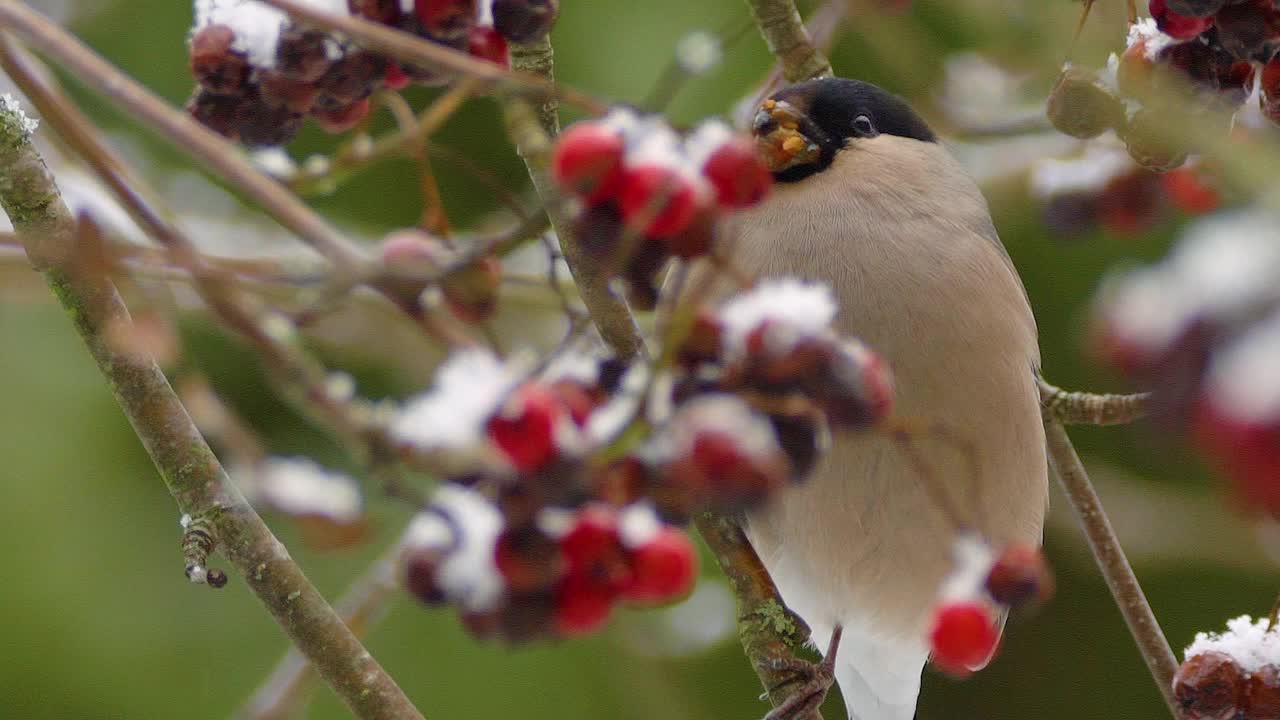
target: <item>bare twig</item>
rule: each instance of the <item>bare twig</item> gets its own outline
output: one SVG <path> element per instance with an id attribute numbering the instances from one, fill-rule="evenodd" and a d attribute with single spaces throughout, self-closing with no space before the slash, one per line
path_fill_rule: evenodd
<path id="1" fill-rule="evenodd" d="M 1046 412 L 1045 427 L 1050 464 L 1057 476 L 1085 532 L 1089 545 L 1102 574 L 1156 684 L 1175 719 L 1182 717 L 1171 685 L 1178 666 L 1174 655 L 1116 536 L 1099 498 L 1062 424 Z"/>
<path id="2" fill-rule="evenodd" d="M 784 77 L 791 82 L 795 82 L 833 75 L 829 60 L 815 46 L 808 33 L 793 0 L 746 0 L 752 15 L 770 50 L 782 63 Z"/>
<path id="3" fill-rule="evenodd" d="M 296 715 L 306 698 L 315 678 L 314 668 L 296 648 L 291 648 L 280 661 L 270 675 L 234 717 L 240 720 L 285 720 Z M 380 620 L 399 585 L 399 568 L 403 545 L 397 542 L 351 585 L 336 605 L 336 609 L 343 621 L 357 637 L 363 637 L 371 627 Z"/>
<path id="4" fill-rule="evenodd" d="M 68 314 L 183 513 L 207 520 L 220 550 L 300 650 L 358 718 L 394 720 L 418 719 L 422 717 L 396 684 L 344 624 L 233 485 L 154 361 L 117 351 L 105 336 L 112 324 L 130 323 L 129 315 L 113 284 L 90 266 L 77 262 L 77 225 L 64 203 L 49 171 L 35 149 L 22 114 L 5 109 L 0 112 L 0 200 L 35 267 L 41 271 Z"/>
<path id="5" fill-rule="evenodd" d="M 1038 380 L 1042 406 L 1057 420 L 1065 425 L 1081 424 L 1096 425 L 1111 425 L 1131 423 L 1144 417 L 1149 411 L 1150 394 L 1100 394 L 1084 392 L 1068 392 L 1042 379 Z"/>
<path id="6" fill-rule="evenodd" d="M 367 271 L 366 253 L 274 180 L 252 165 L 235 145 L 200 125 L 185 114 L 171 107 L 144 87 L 100 57 L 69 33 L 16 0 L 0 0 L 0 25 L 59 61 L 90 90 L 102 94 L 130 116 L 141 120 L 161 133 L 179 149 L 192 157 L 210 171 L 239 188 L 277 220 L 335 264 L 335 274 L 360 276 Z"/>
<path id="7" fill-rule="evenodd" d="M 559 197 L 548 174 L 552 140 L 559 132 L 558 104 L 552 99 L 536 107 L 521 98 L 511 98 L 504 104 L 508 131 L 527 167 L 536 190 L 542 199 L 560 242 L 561 250 L 579 289 L 580 295 L 602 337 L 620 358 L 629 358 L 640 354 L 644 348 L 642 338 L 627 305 L 610 289 L 608 273 L 588 252 L 574 232 L 572 220 L 560 210 Z M 553 52 L 548 38 L 536 43 L 512 46 L 512 66 L 552 81 L 553 76 Z"/>

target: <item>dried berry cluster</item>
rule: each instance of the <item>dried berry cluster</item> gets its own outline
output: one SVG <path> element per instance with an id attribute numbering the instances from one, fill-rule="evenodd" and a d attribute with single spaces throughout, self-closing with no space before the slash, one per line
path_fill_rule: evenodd
<path id="1" fill-rule="evenodd" d="M 249 146 L 274 146 L 289 143 L 309 116 L 328 132 L 346 132 L 369 114 L 369 96 L 380 87 L 398 91 L 409 84 L 439 85 L 448 83 L 454 76 L 441 68 L 401 64 L 357 47 L 335 35 L 292 21 L 282 12 L 253 0 L 202 0 L 197 3 L 196 25 L 190 40 L 191 68 L 198 85 L 186 108 L 198 120 L 220 134 Z M 307 0 L 321 10 L 363 17 L 502 65 L 508 62 L 507 41 L 524 42 L 542 37 L 549 31 L 558 10 L 558 0 Z"/>
<path id="2" fill-rule="evenodd" d="M 669 601 L 688 591 L 694 575 L 692 547 L 678 527 L 702 510 L 734 511 L 755 506 L 790 483 L 802 480 L 821 454 L 828 424 L 841 428 L 867 427 L 886 416 L 893 393 L 885 364 L 858 343 L 836 336 L 829 327 L 836 308 L 827 288 L 791 280 L 777 280 L 730 299 L 720 309 L 702 311 L 678 352 L 675 367 L 664 371 L 569 354 L 532 376 L 517 360 L 501 361 L 484 351 L 459 352 L 438 371 L 435 390 L 406 404 L 391 430 L 405 444 L 421 448 L 466 447 L 498 458 L 486 470 L 450 479 L 447 492 L 479 498 L 484 531 L 468 530 L 466 521 L 453 520 L 424 551 L 412 555 L 410 586 L 422 600 L 454 602 L 475 634 L 514 641 L 587 631 L 603 623 L 615 603 L 650 604 Z M 487 565 L 496 581 L 458 580 L 458 561 L 475 542 L 485 547 L 471 573 Z M 468 587 L 499 587 L 477 602 Z"/>
<path id="3" fill-rule="evenodd" d="M 1274 225 L 1270 216 L 1241 212 L 1198 222 L 1180 246 L 1162 263 L 1109 280 L 1101 292 L 1099 346 L 1111 363 L 1144 386 L 1152 388 L 1155 416 L 1169 427 L 1184 431 L 1221 464 L 1252 511 L 1280 513 L 1280 386 L 1275 381 L 1275 361 L 1280 354 L 1280 249 L 1274 241 Z"/>
<path id="4" fill-rule="evenodd" d="M 1063 70 L 1049 98 L 1048 115 L 1056 127 L 1066 134 L 1088 139 L 1114 129 L 1125 142 L 1131 157 L 1145 168 L 1161 172 L 1179 166 L 1195 148 L 1192 137 L 1209 138 L 1226 134 L 1232 114 L 1247 100 L 1258 67 L 1262 68 L 1261 110 L 1269 119 L 1280 123 L 1280 61 L 1275 57 L 1280 45 L 1280 8 L 1271 0 L 1149 0 L 1150 18 L 1131 27 L 1126 50 L 1111 62 L 1106 72 L 1096 72 L 1069 65 Z"/>
<path id="5" fill-rule="evenodd" d="M 997 554 L 983 539 L 962 532 L 953 544 L 957 564 L 939 592 L 939 604 L 935 607 L 928 635 L 932 663 L 944 672 L 962 677 L 985 666 L 996 653 L 1005 611 L 1047 599 L 1053 592 L 1053 580 L 1047 564 L 1038 548 L 1013 544 Z"/>
<path id="6" fill-rule="evenodd" d="M 1224 652 L 1208 651 L 1188 657 L 1179 668 L 1174 680 L 1174 693 L 1182 708 L 1186 720 L 1272 720 L 1280 716 L 1280 666 L 1272 664 L 1262 666 L 1253 672 L 1246 672 L 1234 658 Z"/>
<path id="7" fill-rule="evenodd" d="M 579 122 L 567 130 L 558 141 L 553 160 L 553 173 L 562 188 L 580 198 L 586 205 L 577 229 L 587 247 L 602 257 L 606 266 L 620 254 L 627 259 L 617 270 L 630 282 L 633 303 L 650 310 L 657 296 L 652 280 L 669 257 L 694 258 L 706 255 L 713 245 L 715 222 L 720 212 L 738 210 L 762 201 L 773 179 L 756 155 L 751 141 L 718 121 L 708 121 L 682 137 L 659 117 L 643 117 L 625 108 L 617 108 L 601 119 Z"/>
<path id="8" fill-rule="evenodd" d="M 1176 213 L 1195 216 L 1208 213 L 1221 208 L 1224 200 L 1218 175 L 1206 162 L 1190 163 L 1165 173 L 1154 173 L 1135 164 L 1122 149 L 1092 143 L 1081 156 L 1068 159 L 1049 159 L 1039 162 L 1032 172 L 1030 180 L 1033 193 L 1042 200 L 1046 225 L 1056 234 L 1065 237 L 1076 237 L 1100 227 L 1110 233 L 1135 236 Z"/>

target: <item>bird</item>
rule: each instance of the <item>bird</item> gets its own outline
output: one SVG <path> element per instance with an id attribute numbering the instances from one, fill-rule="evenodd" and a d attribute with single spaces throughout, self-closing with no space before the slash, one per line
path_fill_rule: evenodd
<path id="1" fill-rule="evenodd" d="M 896 394 L 894 417 L 912 419 L 919 428 L 946 428 L 948 433 L 914 432 L 915 462 L 888 432 L 849 432 L 833 437 L 824 459 L 808 478 L 744 517 L 744 531 L 773 579 L 785 604 L 810 626 L 812 643 L 822 652 L 839 631 L 839 649 L 831 669 L 851 720 L 910 720 L 915 716 L 923 669 L 929 658 L 928 623 L 940 586 L 951 567 L 957 520 L 939 508 L 927 483 L 935 483 L 973 513 L 967 521 L 996 547 L 1013 542 L 1040 546 L 1048 500 L 1048 472 L 1036 377 L 1040 363 L 1036 324 L 1024 286 L 995 229 L 986 200 L 976 184 L 921 117 L 903 99 L 872 84 L 847 78 L 827 77 L 787 86 L 763 101 L 751 124 L 756 144 L 776 183 L 763 203 L 726 218 L 718 231 L 723 255 L 740 271 L 759 277 L 789 277 L 829 284 L 840 306 L 835 329 L 859 338 L 880 354 L 892 370 Z"/>

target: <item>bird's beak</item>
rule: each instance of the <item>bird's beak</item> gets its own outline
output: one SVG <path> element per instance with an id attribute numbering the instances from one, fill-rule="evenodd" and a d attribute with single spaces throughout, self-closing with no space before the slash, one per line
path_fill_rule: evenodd
<path id="1" fill-rule="evenodd" d="M 810 124 L 806 116 L 789 103 L 768 98 L 761 105 L 753 120 L 752 130 L 755 137 L 757 152 L 771 172 L 781 172 L 795 166 L 816 162 L 821 152 L 818 144 L 800 129 Z"/>

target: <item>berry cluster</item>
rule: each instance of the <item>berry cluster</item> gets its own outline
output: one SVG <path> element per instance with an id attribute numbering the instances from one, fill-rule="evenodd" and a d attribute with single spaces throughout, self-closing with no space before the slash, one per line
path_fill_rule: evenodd
<path id="1" fill-rule="evenodd" d="M 1280 633 L 1273 631 L 1267 619 L 1255 621 L 1246 615 L 1228 622 L 1228 631 L 1223 633 L 1199 633 L 1191 646 L 1187 648 L 1184 661 L 1175 675 L 1173 689 L 1186 720 L 1270 720 L 1280 715 Z"/>
<path id="2" fill-rule="evenodd" d="M 1088 139 L 1114 129 L 1124 141 L 1132 158 L 1144 167 L 1161 172 L 1180 166 L 1194 148 L 1191 135 L 1170 124 L 1170 118 L 1181 118 L 1186 127 L 1195 127 L 1199 136 L 1227 133 L 1231 118 L 1249 96 L 1259 65 L 1262 69 L 1261 109 L 1273 122 L 1280 122 L 1280 62 L 1275 55 L 1280 46 L 1280 8 L 1271 0 L 1149 0 L 1151 18 L 1131 26 L 1126 49 L 1120 57 L 1113 56 L 1106 72 L 1095 72 L 1068 65 L 1061 74 L 1049 98 L 1048 113 L 1053 125 L 1066 134 Z"/>
<path id="3" fill-rule="evenodd" d="M 706 255 L 713 245 L 715 221 L 719 212 L 742 209 L 761 202 L 771 186 L 772 176 L 756 156 L 752 142 L 719 121 L 708 121 L 682 137 L 659 117 L 643 117 L 628 109 L 618 107 L 599 120 L 582 121 L 569 128 L 558 140 L 553 158 L 553 175 L 563 189 L 581 199 L 586 206 L 577 229 L 588 248 L 604 257 L 617 257 L 623 237 L 638 237 L 642 242 L 620 248 L 629 258 L 620 270 L 631 285 L 632 301 L 649 310 L 658 297 L 652 281 L 668 257 L 694 258 Z"/>
<path id="4" fill-rule="evenodd" d="M 1173 212 L 1194 216 L 1216 211 L 1224 202 L 1217 174 L 1205 163 L 1190 163 L 1165 173 L 1154 173 L 1139 166 L 1121 149 L 1100 143 L 1088 144 L 1081 156 L 1067 159 L 1045 159 L 1032 168 L 1030 183 L 1033 194 L 1042 201 L 1046 225 L 1057 234 L 1064 237 L 1077 237 L 1100 227 L 1110 233 L 1125 236 L 1138 234 L 1167 218 Z"/>
<path id="5" fill-rule="evenodd" d="M 892 386 L 884 362 L 856 342 L 838 337 L 830 328 L 836 306 L 827 287 L 776 279 L 700 313 L 668 371 L 567 352 L 535 374 L 519 357 L 503 361 L 480 349 L 458 352 L 439 369 L 434 390 L 407 403 L 394 420 L 390 431 L 410 449 L 460 448 L 493 460 L 474 472 L 449 479 L 447 498 L 461 493 L 485 505 L 476 533 L 459 520 L 444 524 L 455 530 L 414 557 L 410 587 L 422 598 L 457 603 L 474 633 L 516 641 L 548 634 L 575 634 L 600 625 L 618 601 L 641 605 L 666 602 L 687 592 L 694 574 L 692 549 L 678 526 L 702 510 L 738 511 L 758 505 L 792 482 L 801 482 L 821 455 L 828 424 L 841 428 L 868 427 L 885 417 L 892 402 Z M 452 579 L 472 543 L 488 544 L 486 554 L 501 581 Z M 473 602 L 469 587 L 499 587 Z"/>
<path id="6" fill-rule="evenodd" d="M 1280 513 L 1280 389 L 1274 370 L 1280 349 L 1280 249 L 1275 243 L 1271 217 L 1241 212 L 1198 222 L 1175 252 L 1159 264 L 1109 280 L 1101 292 L 1099 346 L 1110 363 L 1154 392 L 1153 401 L 1156 419 L 1185 432 L 1222 465 L 1251 511 Z"/>
<path id="7" fill-rule="evenodd" d="M 1040 550 L 1032 546 L 1012 545 L 997 554 L 986 542 L 968 533 L 962 533 L 955 540 L 954 549 L 956 564 L 940 591 L 928 634 L 932 663 L 943 671 L 960 678 L 985 666 L 997 652 L 1004 612 L 1047 599 L 1053 590 L 1052 576 Z"/>
<path id="8" fill-rule="evenodd" d="M 428 509 L 414 522 L 404 560 L 406 587 L 421 601 L 432 606 L 451 601 L 458 606 L 464 626 L 478 638 L 497 638 L 514 643 L 550 636 L 566 637 L 590 632 L 602 626 L 618 602 L 641 607 L 665 604 L 688 594 L 697 576 L 696 552 L 684 532 L 660 522 L 650 508 L 638 505 L 620 509 L 596 503 L 573 510 L 545 510 L 534 524 L 498 530 L 500 519 L 479 493 L 447 485 Z"/>
<path id="9" fill-rule="evenodd" d="M 370 112 L 369 96 L 381 87 L 397 91 L 410 84 L 439 85 L 448 83 L 453 75 L 441 68 L 399 64 L 383 56 L 359 48 L 337 36 L 293 21 L 283 12 L 254 0 L 197 0 L 195 26 L 190 39 L 190 64 L 198 86 L 186 105 L 189 113 L 214 131 L 249 146 L 278 146 L 292 141 L 308 116 L 328 132 L 341 133 L 358 125 Z M 326 12 L 358 15 L 504 66 L 508 61 L 507 43 L 535 40 L 548 33 L 558 11 L 558 0 L 308 0 Z"/>

